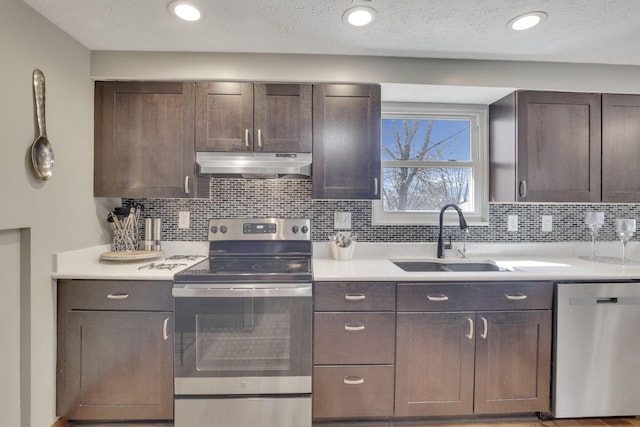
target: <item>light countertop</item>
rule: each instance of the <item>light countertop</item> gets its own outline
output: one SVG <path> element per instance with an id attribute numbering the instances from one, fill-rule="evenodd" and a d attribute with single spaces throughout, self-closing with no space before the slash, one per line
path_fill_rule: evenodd
<path id="1" fill-rule="evenodd" d="M 328 254 L 327 243 L 315 243 L 314 248 L 313 272 L 315 281 L 466 281 L 555 280 L 609 280 L 640 279 L 640 252 L 636 242 L 630 243 L 627 249 L 629 262 L 623 266 L 619 260 L 621 249 L 619 241 L 598 243 L 596 255 L 600 262 L 582 259 L 591 255 L 591 245 L 583 243 L 523 244 L 467 244 L 467 261 L 491 261 L 509 271 L 485 272 L 406 272 L 391 261 L 435 261 L 435 244 L 427 243 L 402 243 L 396 244 L 374 243 L 357 243 L 352 260 L 344 261 L 331 259 Z M 465 262 L 451 250 L 446 252 L 444 262 Z"/>
<path id="2" fill-rule="evenodd" d="M 316 242 L 314 246 L 313 272 L 315 281 L 410 281 L 509 280 L 609 280 L 640 279 L 640 242 L 630 242 L 627 249 L 629 262 L 626 266 L 616 262 L 621 252 L 619 242 L 598 242 L 597 255 L 615 263 L 595 262 L 579 258 L 591 254 L 590 243 L 505 244 L 467 243 L 467 261 L 484 261 L 489 260 L 511 271 L 489 272 L 405 272 L 391 260 L 435 260 L 435 243 L 357 243 L 352 260 L 346 261 L 332 260 L 328 254 L 328 242 Z M 172 280 L 174 274 L 205 259 L 172 261 L 164 260 L 171 255 L 206 255 L 208 251 L 208 241 L 196 242 L 163 242 L 164 255 L 154 259 L 124 262 L 100 261 L 100 254 L 109 251 L 109 245 L 103 245 L 72 251 L 54 254 L 52 278 L 111 280 Z M 178 262 L 186 265 L 171 270 L 152 270 L 139 268 L 153 262 Z M 445 262 L 459 262 L 463 260 L 452 250 L 446 252 Z"/>
<path id="3" fill-rule="evenodd" d="M 134 261 L 103 261 L 99 258 L 102 253 L 110 251 L 110 245 L 103 245 L 72 251 L 54 254 L 52 278 L 57 279 L 124 280 L 173 280 L 173 275 L 178 272 L 205 259 L 204 257 L 193 260 L 165 260 L 171 255 L 208 255 L 208 242 L 162 242 L 162 248 L 164 253 L 157 258 Z M 178 263 L 186 265 L 170 270 L 162 270 L 141 268 L 151 263 Z"/>

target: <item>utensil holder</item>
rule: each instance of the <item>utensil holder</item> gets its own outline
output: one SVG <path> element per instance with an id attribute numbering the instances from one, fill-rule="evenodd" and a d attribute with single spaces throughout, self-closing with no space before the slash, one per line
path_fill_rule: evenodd
<path id="1" fill-rule="evenodd" d="M 352 241 L 347 247 L 342 247 L 338 246 L 335 242 L 331 241 L 332 242 L 328 242 L 329 247 L 329 251 L 332 259 L 344 261 L 351 260 L 353 256 L 355 250 L 356 242 Z"/>
<path id="2" fill-rule="evenodd" d="M 137 227 L 133 227 L 132 229 L 118 229 L 114 230 L 114 233 L 112 245 L 112 251 L 133 251 L 137 250 L 138 243 Z"/>

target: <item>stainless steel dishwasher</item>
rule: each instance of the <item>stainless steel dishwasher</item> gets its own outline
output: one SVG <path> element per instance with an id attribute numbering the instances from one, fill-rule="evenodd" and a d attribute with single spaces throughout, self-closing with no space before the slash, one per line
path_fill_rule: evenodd
<path id="1" fill-rule="evenodd" d="M 559 418 L 620 416 L 640 416 L 640 282 L 619 283 L 561 283 L 557 285 L 556 312 L 555 371 L 552 415 Z"/>

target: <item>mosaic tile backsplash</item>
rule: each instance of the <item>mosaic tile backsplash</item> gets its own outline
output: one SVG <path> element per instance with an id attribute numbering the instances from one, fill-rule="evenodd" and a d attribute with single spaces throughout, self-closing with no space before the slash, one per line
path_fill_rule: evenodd
<path id="1" fill-rule="evenodd" d="M 312 200 L 311 181 L 298 179 L 273 179 L 211 178 L 209 199 L 123 199 L 123 204 L 130 202 L 141 202 L 145 207 L 142 218 L 162 218 L 162 241 L 207 241 L 208 218 L 266 217 L 309 218 L 312 224 L 312 240 L 325 241 L 333 231 L 333 216 L 335 211 L 352 212 L 352 231 L 356 233 L 359 241 L 370 242 L 410 242 L 437 241 L 438 226 L 417 226 L 373 225 L 371 221 L 371 202 L 348 200 Z M 616 218 L 640 218 L 640 204 L 519 204 L 490 203 L 489 226 L 470 226 L 467 241 L 476 242 L 547 242 L 590 241 L 590 236 L 584 223 L 585 213 L 589 211 L 605 211 L 605 224 L 598 236 L 599 241 L 615 241 L 614 223 Z M 190 228 L 178 229 L 178 215 L 180 211 L 190 211 Z M 553 232 L 541 232 L 542 215 L 553 215 Z M 518 215 L 518 232 L 507 231 L 507 215 Z M 446 226 L 444 232 L 459 241 L 462 235 L 457 226 Z M 140 226 L 145 227 L 142 219 Z"/>

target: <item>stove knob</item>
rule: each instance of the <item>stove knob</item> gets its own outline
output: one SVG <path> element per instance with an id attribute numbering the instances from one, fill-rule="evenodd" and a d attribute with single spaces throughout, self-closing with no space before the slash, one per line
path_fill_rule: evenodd
<path id="1" fill-rule="evenodd" d="M 210 231 L 210 232 L 214 234 L 218 232 L 218 228 L 215 226 L 211 226 Z"/>
<path id="2" fill-rule="evenodd" d="M 228 231 L 227 227 L 223 225 L 221 226 L 220 227 L 220 232 L 224 234 L 225 233 Z"/>
<path id="3" fill-rule="evenodd" d="M 309 228 L 307 226 L 303 226 L 301 229 L 302 233 L 306 234 L 307 232 L 308 234 Z"/>
<path id="4" fill-rule="evenodd" d="M 299 231 L 299 227 L 297 226 L 293 226 L 292 229 L 292 231 L 294 234 L 298 232 Z"/>

